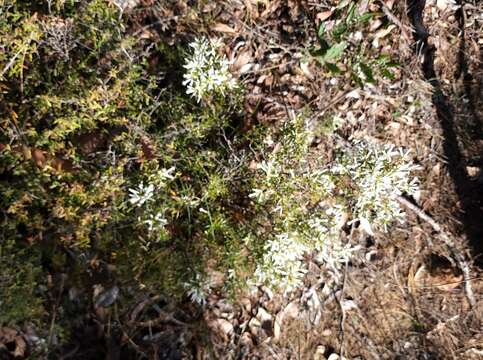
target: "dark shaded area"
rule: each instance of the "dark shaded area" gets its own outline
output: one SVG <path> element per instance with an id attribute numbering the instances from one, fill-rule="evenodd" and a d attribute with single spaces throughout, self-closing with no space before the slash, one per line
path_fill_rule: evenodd
<path id="1" fill-rule="evenodd" d="M 464 228 L 464 232 L 467 238 L 477 264 L 483 266 L 483 215 L 483 187 L 480 181 L 470 178 L 466 171 L 466 167 L 476 159 L 466 159 L 464 155 L 464 149 L 460 149 L 458 129 L 457 125 L 459 120 L 449 99 L 443 92 L 434 67 L 435 48 L 430 45 L 428 41 L 429 34 L 423 23 L 423 14 L 426 0 L 407 0 L 408 16 L 414 28 L 414 37 L 416 41 L 416 53 L 422 55 L 422 68 L 425 78 L 433 87 L 433 101 L 443 132 L 444 139 L 443 144 L 444 154 L 447 160 L 447 167 L 452 178 L 462 212 L 458 214 Z M 482 124 L 477 115 L 478 113 L 472 89 L 473 79 L 470 73 L 465 51 L 465 29 L 463 4 L 459 1 L 461 6 L 456 15 L 458 20 L 461 39 L 458 57 L 458 65 L 457 74 L 463 77 L 464 91 L 469 103 L 467 107 L 471 123 L 463 124 L 462 128 L 469 133 L 470 138 L 476 140 L 482 139 Z"/>

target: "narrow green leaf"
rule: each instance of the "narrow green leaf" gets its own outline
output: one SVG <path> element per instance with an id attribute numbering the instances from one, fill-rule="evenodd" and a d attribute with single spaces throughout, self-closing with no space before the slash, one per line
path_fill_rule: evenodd
<path id="1" fill-rule="evenodd" d="M 353 2 L 352 2 L 349 8 L 347 17 L 346 22 L 348 24 L 350 24 L 353 20 L 355 16 L 356 4 Z"/>
<path id="2" fill-rule="evenodd" d="M 374 16 L 374 13 L 370 12 L 367 12 L 359 16 L 357 20 L 358 22 L 363 24 L 370 21 Z"/>
<path id="3" fill-rule="evenodd" d="M 318 29 L 317 35 L 319 40 L 324 40 L 325 26 L 324 22 L 321 22 Z"/>
<path id="4" fill-rule="evenodd" d="M 394 73 L 393 73 L 387 69 L 383 69 L 382 68 L 381 73 L 385 78 L 391 79 L 389 80 L 394 80 L 395 78 L 395 77 Z"/>
<path id="5" fill-rule="evenodd" d="M 325 65 L 330 72 L 334 74 L 341 74 L 342 72 L 340 68 L 336 65 L 332 63 L 325 63 Z"/>
<path id="6" fill-rule="evenodd" d="M 340 22 L 340 23 L 336 25 L 332 31 L 332 35 L 336 38 L 338 39 L 341 36 L 346 33 L 348 28 L 346 23 L 344 22 Z"/>
<path id="7" fill-rule="evenodd" d="M 323 58 L 327 52 L 328 48 L 329 47 L 322 48 L 324 47 L 319 47 L 321 48 L 313 48 L 309 50 L 310 55 L 316 58 L 321 58 L 323 61 Z"/>

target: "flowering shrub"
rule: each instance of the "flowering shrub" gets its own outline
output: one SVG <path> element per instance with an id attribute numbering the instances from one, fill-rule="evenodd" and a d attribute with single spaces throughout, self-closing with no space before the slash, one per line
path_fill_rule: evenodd
<path id="1" fill-rule="evenodd" d="M 190 44 L 192 51 L 191 55 L 184 66 L 186 70 L 183 83 L 187 88 L 187 94 L 196 98 L 199 103 L 203 98 L 218 94 L 224 95 L 229 91 L 237 89 L 237 83 L 229 71 L 229 63 L 226 57 L 219 55 L 217 51 L 218 44 L 204 38 L 198 38 Z"/>
<path id="2" fill-rule="evenodd" d="M 409 153 L 390 145 L 381 145 L 365 141 L 357 141 L 349 147 L 345 146 L 338 149 L 334 162 L 330 166 L 324 163 L 325 159 L 311 152 L 308 146 L 312 137 L 309 127 L 301 117 L 284 124 L 277 143 L 269 142 L 270 146 L 265 150 L 268 155 L 257 167 L 258 173 L 254 186 L 248 197 L 258 206 L 267 210 L 271 227 L 270 233 L 266 233 L 267 238 L 260 261 L 255 272 L 255 280 L 289 292 L 301 285 L 303 276 L 306 271 L 303 259 L 304 254 L 315 252 L 318 257 L 335 268 L 348 261 L 354 249 L 340 241 L 339 232 L 344 224 L 357 221 L 368 233 L 373 234 L 373 228 L 386 231 L 389 224 L 395 220 L 402 221 L 404 214 L 397 203 L 397 196 L 403 193 L 413 194 L 417 189 L 417 180 L 409 175 L 416 167 L 410 163 Z"/>
<path id="3" fill-rule="evenodd" d="M 351 197 L 352 212 L 355 220 L 359 220 L 364 227 L 370 232 L 372 227 L 380 228 L 386 231 L 389 224 L 396 220 L 401 221 L 405 218 L 396 198 L 403 193 L 414 195 L 418 189 L 417 179 L 410 176 L 411 172 L 417 168 L 411 161 L 408 151 L 396 148 L 392 145 L 381 145 L 360 140 L 353 144 L 351 148 L 347 149 L 338 156 L 336 163 L 331 170 L 333 174 L 342 177 L 351 182 L 351 186 L 341 189 L 346 197 Z"/>
<path id="4" fill-rule="evenodd" d="M 257 268 L 255 272 L 255 277 L 258 282 L 267 283 L 271 286 L 276 287 L 282 287 L 286 292 L 290 292 L 300 285 L 306 272 L 303 262 L 303 255 L 311 250 L 300 238 L 300 234 L 296 233 L 290 234 L 286 233 L 276 235 L 265 244 L 264 253 L 261 264 Z"/>
<path id="5" fill-rule="evenodd" d="M 346 222 L 358 220 L 366 229 L 385 229 L 390 222 L 403 216 L 394 199 L 399 193 L 413 191 L 416 183 L 409 181 L 409 157 L 395 148 L 357 142 L 352 150 L 343 148 L 332 166 L 310 147 L 313 137 L 310 125 L 297 116 L 272 133 L 267 129 L 242 130 L 239 119 L 243 116 L 237 83 L 229 71 L 229 61 L 219 53 L 216 44 L 203 37 L 192 42 L 184 67 L 181 49 L 162 42 L 154 44 L 120 21 L 119 10 L 104 0 L 62 2 L 47 12 L 46 3 L 12 2 L 0 9 L 0 38 L 5 45 L 0 57 L 2 92 L 0 103 L 5 112 L 0 133 L 0 204 L 3 211 L 0 245 L 0 264 L 7 270 L 0 280 L 1 322 L 50 321 L 51 316 L 44 316 L 48 304 L 59 295 L 57 324 L 68 324 L 78 310 L 73 301 L 64 298 L 65 290 L 48 284 L 49 274 L 66 274 L 82 290 L 92 288 L 92 274 L 107 271 L 109 276 L 94 277 L 125 285 L 119 296 L 138 297 L 135 293 L 164 294 L 175 299 L 185 296 L 202 305 L 210 293 L 238 288 L 247 278 L 289 291 L 299 287 L 306 272 L 304 256 L 315 254 L 335 268 L 348 260 L 353 250 L 341 242 L 338 231 Z M 119 313 L 125 313 L 128 302 L 118 301 Z M 259 164 L 250 172 L 252 159 Z M 146 61 L 155 57 L 163 60 L 158 62 Z M 19 102 L 19 88 L 25 100 Z M 183 81 L 186 92 L 178 86 Z"/>

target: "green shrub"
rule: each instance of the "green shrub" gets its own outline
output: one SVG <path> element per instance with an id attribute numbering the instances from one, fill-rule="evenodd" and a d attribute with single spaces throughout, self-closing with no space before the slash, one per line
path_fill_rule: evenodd
<path id="1" fill-rule="evenodd" d="M 46 279 L 43 276 L 40 261 L 40 255 L 38 251 L 33 251 L 25 246 L 16 244 L 15 241 L 3 239 L 0 245 L 0 267 L 1 271 L 0 276 L 0 324 L 9 325 L 17 325 L 25 322 L 36 323 L 41 326 L 46 318 L 43 303 L 43 298 L 46 288 L 44 283 Z"/>
<path id="2" fill-rule="evenodd" d="M 211 40 L 200 38 L 189 44 L 150 43 L 127 29 L 116 7 L 108 1 L 56 2 L 50 7 L 12 0 L 0 5 L 0 39 L 5 51 L 0 56 L 1 81 L 0 158 L 0 185 L 3 226 L 0 240 L 2 262 L 9 267 L 0 283 L 6 309 L 1 322 L 43 321 L 47 296 L 40 283 L 50 273 L 68 273 L 67 285 L 91 290 L 93 280 L 87 275 L 107 268 L 115 282 L 143 292 L 162 293 L 178 300 L 187 295 L 201 304 L 212 291 L 236 292 L 249 282 L 260 282 L 289 291 L 299 286 L 306 270 L 302 258 L 313 251 L 335 266 L 347 260 L 352 250 L 340 244 L 339 230 L 347 221 L 359 222 L 368 230 L 383 228 L 402 214 L 394 204 L 394 194 L 415 189 L 408 176 L 412 168 L 406 153 L 368 143 L 356 143 L 353 149 L 341 146 L 334 164 L 325 164 L 326 159 L 311 148 L 312 132 L 303 115 L 295 116 L 277 130 L 258 127 L 247 133 L 241 130 L 243 88 L 228 71 L 228 63 Z M 72 311 L 66 302 L 60 302 L 57 330 L 67 334 Z M 375 187 L 374 197 L 365 197 L 365 187 Z M 23 307 L 30 309 L 27 317 L 18 310 Z M 130 306 L 128 298 L 122 306 Z"/>

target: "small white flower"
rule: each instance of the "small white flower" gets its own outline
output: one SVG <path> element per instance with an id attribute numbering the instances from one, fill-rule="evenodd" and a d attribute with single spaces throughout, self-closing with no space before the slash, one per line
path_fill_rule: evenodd
<path id="1" fill-rule="evenodd" d="M 262 161 L 259 165 L 258 163 L 257 168 L 263 171 L 268 179 L 269 179 L 274 176 L 276 176 L 277 169 L 276 168 L 275 160 L 273 159 L 272 159 L 268 161 Z"/>
<path id="2" fill-rule="evenodd" d="M 167 180 L 171 181 L 175 179 L 177 175 L 173 174 L 176 170 L 174 166 L 173 166 L 168 169 L 164 168 L 163 168 L 159 170 L 155 173 L 150 175 L 149 178 L 150 183 L 156 186 L 157 189 L 166 187 L 167 183 Z"/>
<path id="3" fill-rule="evenodd" d="M 175 171 L 175 167 L 173 166 L 168 169 L 166 169 L 164 168 L 159 171 L 159 176 L 163 179 L 167 179 L 171 180 L 176 179 L 174 178 L 176 177 L 171 174 Z"/>
<path id="4" fill-rule="evenodd" d="M 259 203 L 263 203 L 269 199 L 273 192 L 274 191 L 254 188 L 250 194 L 249 193 L 248 197 L 254 200 Z"/>
<path id="5" fill-rule="evenodd" d="M 206 302 L 208 296 L 211 292 L 211 288 L 209 282 L 200 273 L 196 273 L 193 279 L 188 282 L 184 283 L 183 285 L 187 291 L 187 293 L 191 300 L 203 306 Z"/>
<path id="6" fill-rule="evenodd" d="M 158 213 L 154 215 L 150 214 L 148 219 L 143 222 L 148 226 L 148 230 L 151 231 L 159 231 L 164 229 L 164 228 L 167 224 L 168 223 L 161 212 Z"/>
<path id="7" fill-rule="evenodd" d="M 129 202 L 133 205 L 140 207 L 145 203 L 152 199 L 154 195 L 154 186 L 153 184 L 149 184 L 146 188 L 142 182 L 138 185 L 138 189 L 130 189 L 128 190 L 130 194 L 129 197 Z"/>

